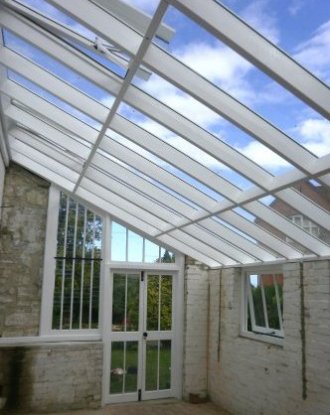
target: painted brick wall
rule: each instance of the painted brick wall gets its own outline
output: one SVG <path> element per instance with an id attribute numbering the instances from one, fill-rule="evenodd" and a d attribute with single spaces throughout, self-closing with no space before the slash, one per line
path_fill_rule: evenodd
<path id="1" fill-rule="evenodd" d="M 241 269 L 224 269 L 220 278 L 220 271 L 210 271 L 210 304 L 209 377 L 208 386 L 211 399 L 218 404 L 236 415 L 329 415 L 330 409 L 330 268 L 330 261 L 305 262 L 303 269 L 304 281 L 304 310 L 306 334 L 306 399 L 303 399 L 303 386 L 302 355 L 303 343 L 301 333 L 301 289 L 299 264 L 295 263 L 284 265 L 284 328 L 285 336 L 282 347 L 240 336 Z"/>
<path id="2" fill-rule="evenodd" d="M 92 408 L 98 408 L 101 404 L 101 390 L 103 349 L 101 343 L 77 343 L 73 344 L 54 344 L 35 346 L 0 348 L 0 370 L 3 374 L 2 394 L 7 400 L 5 409 L 11 413 L 26 412 L 30 413 L 60 411 L 69 409 Z"/>
<path id="3" fill-rule="evenodd" d="M 5 337 L 32 335 L 37 335 L 39 328 L 41 292 L 41 285 L 43 269 L 43 259 L 49 184 L 45 181 L 13 163 L 7 170 L 5 181 L 3 200 L 4 209 L 2 215 L 0 234 L 0 336 Z"/>
<path id="4" fill-rule="evenodd" d="M 207 393 L 207 359 L 208 355 L 207 351 L 208 345 L 208 296 L 209 289 L 207 268 L 200 263 L 189 258 L 186 259 L 185 279 L 185 303 L 186 307 L 185 314 L 185 323 L 184 344 L 183 395 L 185 399 L 189 399 L 189 393 L 194 394 L 204 397 Z"/>

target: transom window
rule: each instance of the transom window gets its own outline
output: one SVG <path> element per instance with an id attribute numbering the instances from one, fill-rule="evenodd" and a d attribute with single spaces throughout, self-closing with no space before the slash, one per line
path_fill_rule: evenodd
<path id="1" fill-rule="evenodd" d="M 52 328 L 61 330 L 82 329 L 98 329 L 99 313 L 99 298 L 102 238 L 102 218 L 62 192 L 61 191 L 60 200 L 58 222 L 55 280 L 53 303 L 53 309 Z"/>
<path id="2" fill-rule="evenodd" d="M 142 263 L 175 263 L 175 254 L 164 247 L 160 246 L 125 227 L 116 222 L 112 221 L 111 232 L 111 261 L 120 261 Z"/>
<path id="3" fill-rule="evenodd" d="M 278 337 L 283 337 L 283 274 L 280 272 L 248 272 L 245 278 L 246 318 L 245 322 L 247 331 L 260 334 Z"/>

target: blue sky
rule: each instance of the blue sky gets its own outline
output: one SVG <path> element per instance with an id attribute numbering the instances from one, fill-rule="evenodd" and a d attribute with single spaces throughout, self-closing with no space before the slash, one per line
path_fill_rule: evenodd
<path id="1" fill-rule="evenodd" d="M 171 6 L 163 20 L 177 31 L 169 45 L 163 45 L 165 50 L 238 99 L 276 125 L 301 144 L 318 156 L 322 156 L 328 153 L 330 148 L 330 126 L 328 121 L 311 109 L 223 44 Z M 222 3 L 228 7 L 262 33 L 279 47 L 288 53 L 325 82 L 330 81 L 330 9 L 328 1 L 316 0 L 226 0 Z M 138 86 L 183 114 L 275 175 L 279 175 L 292 167 L 283 159 L 200 103 L 168 83 L 154 73 L 147 82 L 137 78 L 135 82 Z M 120 113 L 231 181 L 242 189 L 249 188 L 252 184 L 216 160 L 176 135 L 130 107 L 122 104 Z M 113 97 L 74 74 L 45 55 L 14 40 L 17 49 L 24 50 L 26 55 L 106 105 L 110 107 L 113 101 Z M 30 4 L 41 11 L 46 11 L 59 20 L 64 22 L 92 40 L 95 35 L 41 0 L 27 0 L 21 2 Z M 152 13 L 157 6 L 159 0 L 124 0 L 147 13 Z M 138 149 L 139 153 L 159 163 L 154 156 L 142 149 Z M 171 166 L 164 162 L 161 166 L 177 174 Z M 76 116 L 91 124 L 90 120 L 76 112 Z M 66 110 L 72 113 L 74 110 L 63 104 Z M 61 106 L 58 99 L 53 98 L 57 105 Z M 209 191 L 196 183 L 204 192 Z M 123 139 L 125 145 L 133 146 Z"/>

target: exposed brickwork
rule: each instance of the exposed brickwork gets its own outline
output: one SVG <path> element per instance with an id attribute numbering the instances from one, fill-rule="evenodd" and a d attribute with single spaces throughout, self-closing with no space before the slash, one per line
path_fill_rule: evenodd
<path id="1" fill-rule="evenodd" d="M 42 179 L 15 165 L 11 165 L 6 174 L 3 199 L 4 210 L 2 214 L 0 234 L 0 336 L 7 337 L 12 336 L 37 335 L 39 330 L 41 287 L 45 238 L 46 220 L 49 184 Z"/>
<path id="2" fill-rule="evenodd" d="M 207 323 L 208 317 L 208 272 L 206 266 L 190 258 L 186 261 L 185 278 L 185 302 L 186 306 L 185 315 L 184 352 L 183 395 L 185 399 L 189 399 L 189 394 L 192 393 L 204 398 L 207 394 L 207 347 L 208 327 Z"/>
<path id="3" fill-rule="evenodd" d="M 58 344 L 12 348 L 0 348 L 0 373 L 3 372 L 3 394 L 7 399 L 5 410 L 11 413 L 25 412 L 32 413 L 40 412 L 61 411 L 70 409 L 91 408 L 98 408 L 101 404 L 101 391 L 103 348 L 101 343 Z"/>
<path id="4" fill-rule="evenodd" d="M 330 276 L 329 261 L 305 262 L 303 269 L 305 303 L 307 399 L 303 399 L 301 313 L 300 269 L 298 263 L 284 264 L 284 328 L 285 336 L 282 347 L 246 338 L 240 336 L 241 276 L 241 269 L 227 269 L 222 271 L 221 284 L 221 296 L 219 292 L 219 275 L 214 271 L 210 272 L 211 295 L 210 302 L 211 306 L 209 356 L 209 393 L 212 400 L 236 415 L 313 415 L 329 415 L 330 401 L 330 329 Z M 221 303 L 221 318 L 219 335 L 219 303 Z M 218 341 L 220 337 L 220 349 Z"/>

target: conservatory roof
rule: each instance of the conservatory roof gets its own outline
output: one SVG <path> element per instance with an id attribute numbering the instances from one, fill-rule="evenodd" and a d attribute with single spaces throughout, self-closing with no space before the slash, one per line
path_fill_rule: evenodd
<path id="1" fill-rule="evenodd" d="M 161 0 L 151 16 L 119 0 L 0 0 L 0 23 L 2 30 L 0 61 L 1 92 L 1 118 L 0 147 L 5 164 L 12 160 L 48 180 L 67 192 L 95 205 L 127 225 L 167 246 L 191 256 L 212 267 L 264 263 L 330 255 L 329 237 L 330 227 L 330 150 L 315 150 L 300 138 L 296 129 L 285 124 L 279 114 L 296 124 L 312 119 L 311 130 L 321 123 L 329 137 L 330 90 L 327 85 L 223 5 L 213 0 Z M 223 63 L 229 56 L 246 75 L 248 87 L 237 74 L 237 83 L 228 85 Z M 267 102 L 243 95 L 244 88 L 258 96 L 268 87 L 276 110 Z M 292 113 L 299 113 L 299 118 L 291 120 L 290 106 L 293 101 L 296 105 Z M 175 47 L 175 39 L 181 37 L 181 49 Z M 209 53 L 215 61 L 206 61 Z"/>

